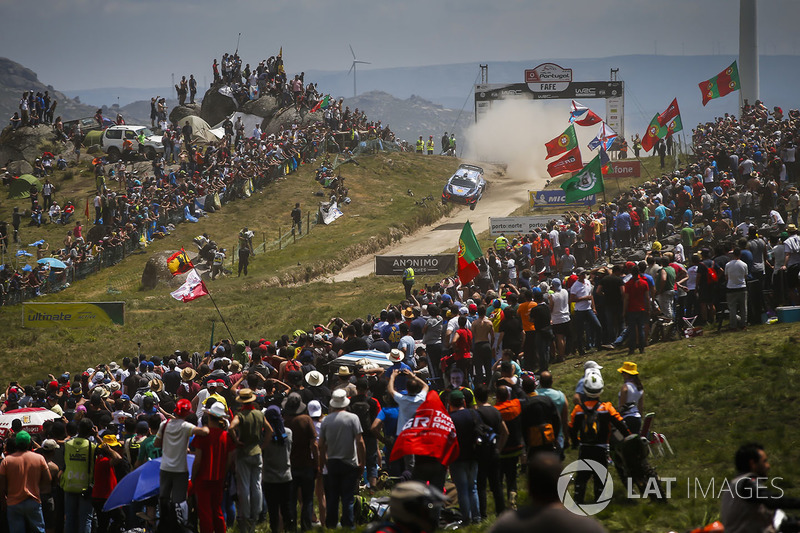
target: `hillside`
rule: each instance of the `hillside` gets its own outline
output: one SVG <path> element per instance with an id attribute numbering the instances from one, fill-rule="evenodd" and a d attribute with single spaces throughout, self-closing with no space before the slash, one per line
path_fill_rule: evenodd
<path id="1" fill-rule="evenodd" d="M 23 92 L 28 91 L 40 92 L 49 91 L 51 97 L 58 101 L 56 114 L 61 115 L 64 120 L 93 116 L 97 108 L 90 104 L 84 104 L 70 98 L 50 85 L 46 85 L 39 81 L 37 74 L 31 70 L 5 57 L 0 57 L 0 118 L 2 118 L 2 127 L 6 126 L 7 119 L 11 117 L 15 111 L 19 110 L 19 101 Z"/>

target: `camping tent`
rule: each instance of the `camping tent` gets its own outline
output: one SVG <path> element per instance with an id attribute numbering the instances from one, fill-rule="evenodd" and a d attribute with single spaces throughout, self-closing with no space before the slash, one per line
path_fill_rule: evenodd
<path id="1" fill-rule="evenodd" d="M 83 140 L 83 145 L 87 147 L 94 145 L 101 145 L 101 139 L 103 134 L 103 130 L 92 130 L 87 132 Z"/>
<path id="2" fill-rule="evenodd" d="M 215 131 L 212 131 L 207 122 L 198 116 L 192 115 L 188 115 L 178 121 L 180 129 L 188 123 L 192 126 L 192 142 L 217 142 L 222 136 L 218 136 Z"/>
<path id="3" fill-rule="evenodd" d="M 11 181 L 9 188 L 9 198 L 16 199 L 20 199 L 29 198 L 31 186 L 35 186 L 40 193 L 43 188 L 42 184 L 35 176 L 28 174 L 23 174 L 18 178 Z"/>
<path id="4" fill-rule="evenodd" d="M 262 125 L 264 118 L 256 115 L 244 113 L 236 111 L 229 117 L 234 126 L 237 122 L 237 118 L 241 118 L 244 128 L 245 136 L 250 137 L 256 125 Z M 213 133 L 221 139 L 224 135 L 223 120 L 212 129 Z"/>

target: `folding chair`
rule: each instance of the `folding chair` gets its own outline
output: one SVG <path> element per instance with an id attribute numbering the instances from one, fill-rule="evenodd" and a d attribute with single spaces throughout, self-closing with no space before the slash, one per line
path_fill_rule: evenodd
<path id="1" fill-rule="evenodd" d="M 695 322 L 698 317 L 697 316 L 691 317 L 683 317 L 684 327 L 683 333 L 685 338 L 697 337 L 703 335 L 703 328 L 699 327 L 695 327 Z"/>
<path id="2" fill-rule="evenodd" d="M 665 456 L 664 445 L 671 455 L 675 454 L 669 443 L 667 438 L 664 434 L 650 431 L 655 413 L 651 412 L 646 415 L 641 428 L 640 435 L 646 437 L 648 441 L 648 448 L 651 454 L 656 455 L 652 448 L 656 448 L 661 456 Z"/>

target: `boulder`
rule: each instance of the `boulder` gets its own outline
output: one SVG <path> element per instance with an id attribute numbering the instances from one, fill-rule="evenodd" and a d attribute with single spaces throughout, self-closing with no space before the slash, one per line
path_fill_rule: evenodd
<path id="1" fill-rule="evenodd" d="M 315 124 L 323 121 L 323 116 L 321 112 L 311 113 L 306 110 L 298 113 L 293 106 L 279 111 L 268 121 L 265 118 L 265 122 L 262 126 L 262 132 L 269 134 L 277 134 L 282 131 L 291 128 L 293 124 L 297 124 L 301 128 Z"/>
<path id="2" fill-rule="evenodd" d="M 178 251 L 175 250 L 154 253 L 150 258 L 146 264 L 142 276 L 141 281 L 143 289 L 147 290 L 151 290 L 155 288 L 160 284 L 167 285 L 172 288 L 177 288 L 186 281 L 187 273 L 172 276 L 167 266 L 167 259 Z M 197 253 L 187 251 L 186 254 L 193 263 L 197 263 Z"/>
<path id="3" fill-rule="evenodd" d="M 33 166 L 25 160 L 19 160 L 17 161 L 13 161 L 7 165 L 7 171 L 13 176 L 20 176 L 24 174 L 33 174 Z"/>
<path id="4" fill-rule="evenodd" d="M 10 128 L 6 128 L 0 137 L 0 161 L 10 161 L 25 160 L 32 163 L 36 158 L 41 156 L 42 150 L 42 145 L 46 143 L 56 147 L 56 155 L 61 151 L 66 149 L 66 145 L 57 141 L 54 132 L 50 126 L 45 126 L 33 127 L 27 126 L 13 130 Z"/>
<path id="5" fill-rule="evenodd" d="M 215 84 L 206 92 L 202 100 L 200 115 L 212 128 L 221 122 L 227 117 L 237 110 L 237 105 L 233 98 L 219 93 L 219 89 L 226 87 L 221 84 Z"/>
<path id="6" fill-rule="evenodd" d="M 258 116 L 263 118 L 269 121 L 280 111 L 280 107 L 277 98 L 271 95 L 266 95 L 254 100 L 249 101 L 243 104 L 240 110 L 241 112 Z"/>
<path id="7" fill-rule="evenodd" d="M 173 108 L 169 115 L 169 119 L 170 123 L 175 124 L 187 116 L 201 116 L 201 104 L 194 104 L 187 104 L 183 106 L 177 106 Z"/>
<path id="8" fill-rule="evenodd" d="M 95 144 L 90 146 L 86 149 L 86 153 L 93 155 L 103 154 L 103 148 L 99 145 Z"/>

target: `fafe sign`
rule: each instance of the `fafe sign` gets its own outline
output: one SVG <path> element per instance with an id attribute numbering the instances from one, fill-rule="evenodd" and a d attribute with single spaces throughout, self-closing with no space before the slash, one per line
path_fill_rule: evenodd
<path id="1" fill-rule="evenodd" d="M 553 217 L 548 216 L 530 216 L 526 217 L 489 217 L 490 234 L 494 236 L 502 234 L 518 234 L 516 233 L 528 234 L 539 228 L 544 228 Z"/>
<path id="2" fill-rule="evenodd" d="M 632 177 L 636 178 L 640 177 L 641 165 L 639 161 L 615 161 L 610 163 L 608 173 L 603 177 L 610 178 L 627 178 Z"/>
<path id="3" fill-rule="evenodd" d="M 408 266 L 414 269 L 415 275 L 438 274 L 452 274 L 456 268 L 456 264 L 455 255 L 450 254 L 446 255 L 406 256 L 375 256 L 375 274 L 388 276 L 391 275 L 401 275 Z"/>
<path id="4" fill-rule="evenodd" d="M 531 210 L 542 207 L 562 207 L 579 205 L 590 206 L 596 204 L 596 195 L 593 194 L 575 202 L 567 204 L 565 198 L 565 192 L 560 189 L 556 190 L 529 191 L 529 205 Z"/>
<path id="5" fill-rule="evenodd" d="M 85 327 L 114 324 L 124 325 L 124 302 L 84 302 L 62 303 L 22 302 L 22 324 L 23 328 L 78 327 Z"/>
<path id="6" fill-rule="evenodd" d="M 532 92 L 557 92 L 566 90 L 569 86 L 573 79 L 572 69 L 567 69 L 553 63 L 543 63 L 532 69 L 525 70 L 525 81 Z"/>

